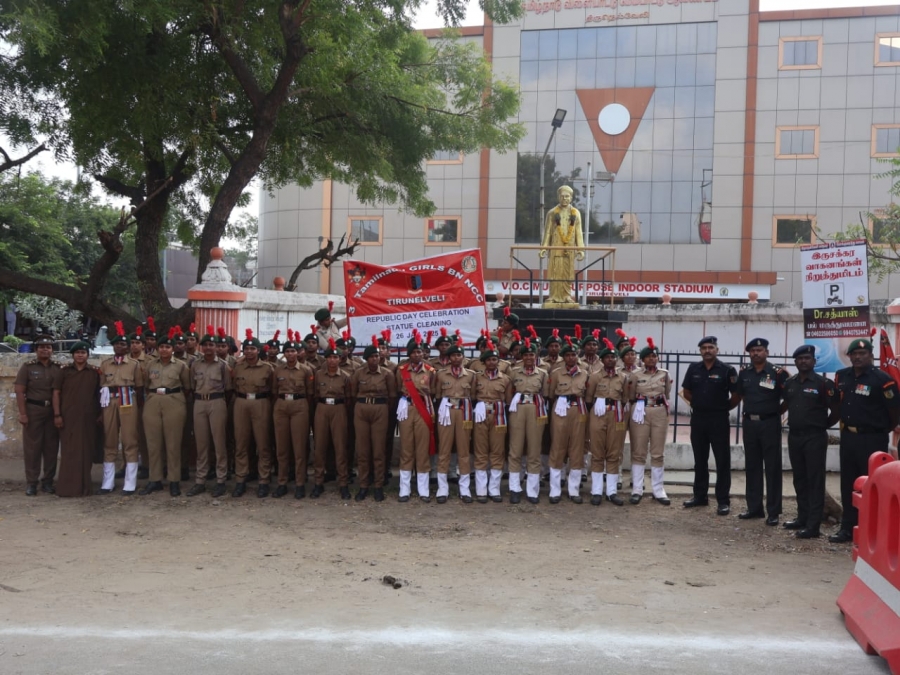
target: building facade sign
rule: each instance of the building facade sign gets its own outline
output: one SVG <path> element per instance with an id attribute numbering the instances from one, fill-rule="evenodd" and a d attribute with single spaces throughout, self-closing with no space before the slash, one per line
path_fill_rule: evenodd
<path id="1" fill-rule="evenodd" d="M 771 287 L 767 285 L 754 285 L 703 283 L 685 283 L 672 281 L 660 283 L 652 282 L 588 282 L 587 295 L 593 298 L 613 296 L 617 298 L 654 298 L 658 299 L 667 294 L 674 299 L 719 300 L 740 300 L 747 299 L 750 292 L 755 291 L 759 300 L 769 300 Z M 488 294 L 500 292 L 517 297 L 527 296 L 532 292 L 536 297 L 540 291 L 540 283 L 524 281 L 487 281 L 485 287 Z M 544 294 L 548 292 L 549 284 L 544 282 Z"/>

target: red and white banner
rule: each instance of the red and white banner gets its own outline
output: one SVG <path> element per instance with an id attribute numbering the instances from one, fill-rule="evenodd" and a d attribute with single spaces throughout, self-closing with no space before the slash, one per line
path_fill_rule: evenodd
<path id="1" fill-rule="evenodd" d="M 473 344 L 486 326 L 483 272 L 480 249 L 472 249 L 386 266 L 354 260 L 343 262 L 347 311 L 350 330 L 359 345 L 370 344 L 372 334 L 378 337 L 385 328 L 391 331 L 393 344 L 403 346 L 418 329 L 424 338 L 430 330 L 436 336 L 442 326 L 451 334 L 459 329 L 466 344 Z"/>

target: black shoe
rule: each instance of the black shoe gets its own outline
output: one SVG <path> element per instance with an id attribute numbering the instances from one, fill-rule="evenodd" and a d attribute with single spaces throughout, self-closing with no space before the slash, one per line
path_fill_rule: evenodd
<path id="1" fill-rule="evenodd" d="M 247 483 L 243 482 L 236 483 L 231 495 L 234 498 L 238 498 L 244 495 L 246 488 L 246 484 Z"/>
<path id="2" fill-rule="evenodd" d="M 540 502 L 538 497 L 526 497 L 526 501 L 527 501 L 532 504 L 536 505 Z"/>
<path id="3" fill-rule="evenodd" d="M 410 498 L 409 495 L 401 495 L 403 496 L 398 496 L 398 502 L 403 503 L 408 503 Z"/>
<path id="4" fill-rule="evenodd" d="M 717 515 L 722 516 L 726 516 L 730 514 L 730 504 L 719 504 L 717 508 Z"/>
<path id="5" fill-rule="evenodd" d="M 817 528 L 813 529 L 805 528 L 800 530 L 795 533 L 796 538 L 801 539 L 808 539 L 817 538 L 821 536 L 821 531 Z"/>
<path id="6" fill-rule="evenodd" d="M 122 490 L 121 494 L 124 496 L 129 497 L 134 495 L 135 494 L 135 490 Z"/>
<path id="7" fill-rule="evenodd" d="M 189 470 L 187 469 L 182 469 L 181 471 L 181 475 L 180 480 L 184 482 L 186 482 L 190 481 L 190 477 Z"/>
<path id="8" fill-rule="evenodd" d="M 368 494 L 368 488 L 360 488 L 357 493 L 355 497 L 355 501 L 361 501 L 365 500 Z"/>
<path id="9" fill-rule="evenodd" d="M 303 499 L 306 497 L 305 489 L 305 485 L 299 485 L 295 487 L 294 498 L 298 500 Z"/>
<path id="10" fill-rule="evenodd" d="M 633 493 L 630 498 L 629 500 L 630 504 L 636 505 L 640 503 L 642 500 L 642 495 Z"/>
<path id="11" fill-rule="evenodd" d="M 441 504 L 445 504 L 447 501 L 447 496 L 442 495 L 436 497 L 436 503 Z"/>
<path id="12" fill-rule="evenodd" d="M 424 503 L 430 503 L 431 501 L 431 497 L 427 495 L 419 495 L 419 500 Z"/>
<path id="13" fill-rule="evenodd" d="M 339 493 L 342 500 L 351 500 L 351 494 L 348 486 L 342 486 Z"/>
<path id="14" fill-rule="evenodd" d="M 707 499 L 702 499 L 694 497 L 683 502 L 683 507 L 688 508 L 699 507 L 703 507 L 708 506 L 709 503 Z"/>
<path id="15" fill-rule="evenodd" d="M 519 504 L 521 500 L 522 492 L 511 491 L 509 494 L 509 504 Z"/>
<path id="16" fill-rule="evenodd" d="M 258 498 L 264 498 L 269 496 L 270 490 L 270 485 L 267 483 L 258 484 L 257 495 Z"/>
<path id="17" fill-rule="evenodd" d="M 163 487 L 162 483 L 158 481 L 151 481 L 146 484 L 138 493 L 143 496 L 151 494 L 156 491 L 162 491 Z"/>
<path id="18" fill-rule="evenodd" d="M 603 496 L 599 494 L 592 494 L 590 501 L 591 505 L 595 506 L 599 506 L 602 504 Z"/>
<path id="19" fill-rule="evenodd" d="M 37 484 L 29 484 L 27 487 L 25 492 L 26 496 L 37 496 Z M 110 490 L 105 491 L 101 490 L 98 494 L 107 494 Z"/>
<path id="20" fill-rule="evenodd" d="M 102 489 L 99 489 L 97 494 L 100 495 L 105 495 L 109 494 L 113 492 L 114 488 L 108 489 L 100 488 Z M 32 494 L 31 496 L 35 495 L 36 493 L 36 487 L 35 490 Z M 26 495 L 28 495 L 28 493 L 26 490 Z"/>
<path id="21" fill-rule="evenodd" d="M 747 511 L 739 514 L 738 518 L 743 520 L 761 518 L 759 519 L 765 518 L 765 513 L 762 511 Z"/>
<path id="22" fill-rule="evenodd" d="M 559 504 L 560 500 L 559 496 L 554 497 L 552 496 L 548 498 L 549 503 L 552 504 Z"/>
<path id="23" fill-rule="evenodd" d="M 177 497 L 181 495 L 181 491 L 179 482 L 175 481 L 170 481 L 169 487 L 170 489 L 170 497 Z"/>
<path id="24" fill-rule="evenodd" d="M 779 523 L 779 516 L 777 515 L 770 515 L 770 516 L 766 518 L 766 525 L 769 526 L 777 526 Z"/>
<path id="25" fill-rule="evenodd" d="M 571 496 L 570 494 L 569 499 L 570 501 L 576 504 L 582 504 L 583 502 L 583 498 L 579 495 Z"/>
<path id="26" fill-rule="evenodd" d="M 460 495 L 460 500 L 464 503 L 469 504 L 473 503 L 473 498 L 469 495 Z"/>
<path id="27" fill-rule="evenodd" d="M 55 488 L 52 481 L 45 481 L 41 483 L 41 492 L 49 494 L 55 494 Z"/>
<path id="28" fill-rule="evenodd" d="M 145 480 L 149 479 L 149 468 L 145 467 L 139 467 L 137 477 L 140 480 Z"/>
<path id="29" fill-rule="evenodd" d="M 373 494 L 374 501 L 378 502 L 382 502 L 385 498 L 383 488 L 377 488 L 377 486 L 374 490 L 374 496 Z"/>
<path id="30" fill-rule="evenodd" d="M 490 498 L 494 503 L 502 503 L 503 500 L 501 495 L 491 495 Z"/>
<path id="31" fill-rule="evenodd" d="M 485 504 L 489 501 L 488 500 L 487 496 L 482 496 L 478 495 L 480 496 L 476 496 L 476 500 L 478 503 Z"/>
<path id="32" fill-rule="evenodd" d="M 618 506 L 623 506 L 624 502 L 621 497 L 619 497 L 617 493 L 612 495 L 607 495 L 607 500 L 613 503 Z"/>
<path id="33" fill-rule="evenodd" d="M 667 496 L 665 497 L 655 497 L 654 495 L 653 499 L 659 503 L 664 506 L 669 506 L 671 505 L 671 501 Z"/>
<path id="34" fill-rule="evenodd" d="M 320 485 L 316 484 L 313 488 L 309 498 L 315 499 L 319 498 L 324 492 L 324 485 Z"/>
<path id="35" fill-rule="evenodd" d="M 193 485 L 187 493 L 187 497 L 193 497 L 205 492 L 206 492 L 206 488 L 205 484 L 199 483 Z"/>
<path id="36" fill-rule="evenodd" d="M 783 523 L 783 527 L 788 530 L 801 530 L 805 529 L 805 522 L 803 522 L 798 519 L 793 519 L 795 520 L 790 520 Z"/>
<path id="37" fill-rule="evenodd" d="M 842 529 L 827 538 L 830 543 L 848 543 L 853 541 L 853 537 L 852 532 Z"/>
<path id="38" fill-rule="evenodd" d="M 211 494 L 212 498 L 220 498 L 224 496 L 227 492 L 227 488 L 225 483 L 217 483 Z"/>
<path id="39" fill-rule="evenodd" d="M 280 498 L 284 497 L 287 493 L 288 489 L 286 485 L 278 485 L 272 496 L 275 498 Z"/>

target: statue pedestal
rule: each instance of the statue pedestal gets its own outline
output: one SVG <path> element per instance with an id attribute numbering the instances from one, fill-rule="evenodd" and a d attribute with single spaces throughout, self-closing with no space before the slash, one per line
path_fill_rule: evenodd
<path id="1" fill-rule="evenodd" d="M 618 339 L 614 331 L 628 321 L 628 315 L 626 311 L 600 309 L 584 309 L 576 304 L 571 308 L 557 304 L 538 308 L 518 308 L 511 310 L 519 316 L 519 330 L 523 337 L 528 335 L 527 326 L 532 324 L 542 340 L 550 336 L 553 328 L 559 328 L 560 336 L 568 334 L 574 337 L 574 325 L 581 324 L 584 336 L 597 327 L 603 331 L 601 337 L 606 337 L 615 343 Z M 500 322 L 504 315 L 503 308 L 494 308 L 492 317 Z"/>
<path id="2" fill-rule="evenodd" d="M 565 309 L 569 310 L 574 309 L 580 309 L 580 304 L 576 302 L 563 303 L 545 302 L 542 306 L 542 310 L 548 310 Z"/>

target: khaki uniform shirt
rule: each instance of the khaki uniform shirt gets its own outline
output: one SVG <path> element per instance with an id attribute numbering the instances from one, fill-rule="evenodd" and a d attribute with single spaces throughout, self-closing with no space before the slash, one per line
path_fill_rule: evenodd
<path id="1" fill-rule="evenodd" d="M 274 378 L 273 391 L 276 395 L 285 394 L 297 394 L 311 397 L 315 395 L 315 388 L 314 383 L 315 375 L 313 369 L 298 361 L 294 366 L 290 366 L 286 363 L 280 363 L 274 367 Z"/>
<path id="2" fill-rule="evenodd" d="M 528 394 L 539 394 L 547 399 L 549 392 L 550 375 L 544 370 L 536 366 L 531 372 L 527 372 L 524 365 L 513 369 L 510 374 L 510 400 L 515 393 Z"/>
<path id="3" fill-rule="evenodd" d="M 627 401 L 626 389 L 629 379 L 627 375 L 620 371 L 615 371 L 611 374 L 604 368 L 599 371 L 594 373 L 589 377 L 587 387 L 587 403 L 592 404 L 594 400 L 600 398 L 613 400 L 623 402 Z"/>
<path id="4" fill-rule="evenodd" d="M 350 380 L 351 395 L 358 399 L 371 398 L 397 398 L 397 384 L 395 376 L 390 370 L 378 365 L 376 372 L 372 373 L 367 365 L 354 371 Z"/>
<path id="5" fill-rule="evenodd" d="M 475 399 L 478 401 L 505 401 L 507 388 L 511 380 L 508 374 L 500 372 L 498 368 L 493 379 L 489 377 L 487 371 L 476 373 L 475 378 Z"/>
<path id="6" fill-rule="evenodd" d="M 395 374 L 398 367 L 398 365 L 396 362 L 389 360 L 385 360 L 383 361 L 379 361 L 379 365 L 389 370 L 393 374 Z"/>
<path id="7" fill-rule="evenodd" d="M 349 397 L 349 389 L 350 377 L 347 372 L 339 368 L 335 374 L 329 374 L 327 368 L 322 368 L 315 372 L 315 394 L 319 399 L 328 398 L 342 399 Z"/>
<path id="8" fill-rule="evenodd" d="M 550 357 L 545 357 L 541 359 L 539 365 L 547 370 L 548 373 L 551 374 L 556 370 L 565 366 L 564 361 L 562 357 L 558 357 L 553 361 L 551 361 Z"/>
<path id="9" fill-rule="evenodd" d="M 271 392 L 272 387 L 272 375 L 275 369 L 271 364 L 265 361 L 259 360 L 252 366 L 244 359 L 235 365 L 232 376 L 236 393 L 243 394 L 251 394 Z"/>
<path id="10" fill-rule="evenodd" d="M 145 385 L 145 377 L 141 362 L 126 356 L 118 364 L 115 357 L 108 358 L 101 362 L 100 368 L 101 374 L 101 386 L 110 387 L 114 386 L 140 388 Z"/>
<path id="11" fill-rule="evenodd" d="M 403 396 L 409 396 L 406 384 L 403 380 L 403 372 L 409 372 L 412 382 L 415 387 L 425 399 L 432 399 L 437 388 L 436 381 L 436 374 L 434 368 L 428 364 L 423 362 L 418 370 L 414 370 L 411 363 L 407 363 L 400 366 L 395 372 L 399 394 Z"/>
<path id="12" fill-rule="evenodd" d="M 640 397 L 647 399 L 647 405 L 657 405 L 656 398 L 665 396 L 667 399 L 670 394 L 671 388 L 671 381 L 668 371 L 664 369 L 657 369 L 654 373 L 650 373 L 642 369 L 629 378 L 628 398 L 633 401 Z"/>
<path id="13" fill-rule="evenodd" d="M 549 393 L 552 397 L 565 396 L 570 397 L 570 404 L 572 401 L 572 397 L 584 397 L 587 385 L 588 375 L 578 364 L 574 375 L 570 374 L 568 370 L 564 367 L 556 370 L 551 374 L 550 379 Z"/>
<path id="14" fill-rule="evenodd" d="M 602 359 L 596 356 L 594 362 L 589 362 L 586 358 L 582 357 L 579 361 L 579 367 L 587 372 L 588 376 L 604 369 Z"/>
<path id="15" fill-rule="evenodd" d="M 338 328 L 334 319 L 333 319 L 328 329 L 319 324 L 318 325 L 316 334 L 319 342 L 320 349 L 324 350 L 329 347 L 329 338 L 333 339 L 335 342 L 342 337 L 340 328 Z"/>
<path id="16" fill-rule="evenodd" d="M 308 353 L 305 360 L 305 364 L 309 367 L 314 371 L 325 366 L 326 361 L 324 356 L 320 354 L 316 354 L 315 356 L 311 357 Z"/>
<path id="17" fill-rule="evenodd" d="M 365 362 L 359 358 L 351 355 L 347 360 L 339 362 L 339 368 L 351 375 L 356 370 L 367 365 Z"/>
<path id="18" fill-rule="evenodd" d="M 470 363 L 465 367 L 475 372 L 483 372 L 485 369 L 485 363 L 479 359 L 472 359 Z M 504 374 L 508 374 L 511 368 L 510 362 L 501 359 L 498 364 L 498 370 Z"/>
<path id="19" fill-rule="evenodd" d="M 168 364 L 164 364 L 158 359 L 153 359 L 148 362 L 146 368 L 148 396 L 156 395 L 156 389 L 171 389 L 180 388 L 184 391 L 189 391 L 191 387 L 191 380 L 188 366 L 182 361 L 172 358 Z"/>
<path id="20" fill-rule="evenodd" d="M 190 365 L 191 379 L 191 389 L 195 394 L 206 395 L 218 393 L 224 393 L 233 389 L 232 376 L 231 371 L 225 362 L 217 358 L 211 363 L 203 359 L 197 359 Z"/>
<path id="21" fill-rule="evenodd" d="M 61 372 L 61 366 L 51 359 L 47 365 L 43 365 L 39 360 L 35 359 L 24 363 L 19 369 L 14 384 L 25 387 L 25 398 L 43 402 L 52 400 L 52 393 L 54 385 L 58 383 Z"/>
<path id="22" fill-rule="evenodd" d="M 445 398 L 467 399 L 472 400 L 474 397 L 475 372 L 460 366 L 459 374 L 454 374 L 451 368 L 436 372 L 437 391 L 435 393 L 435 398 Z"/>

